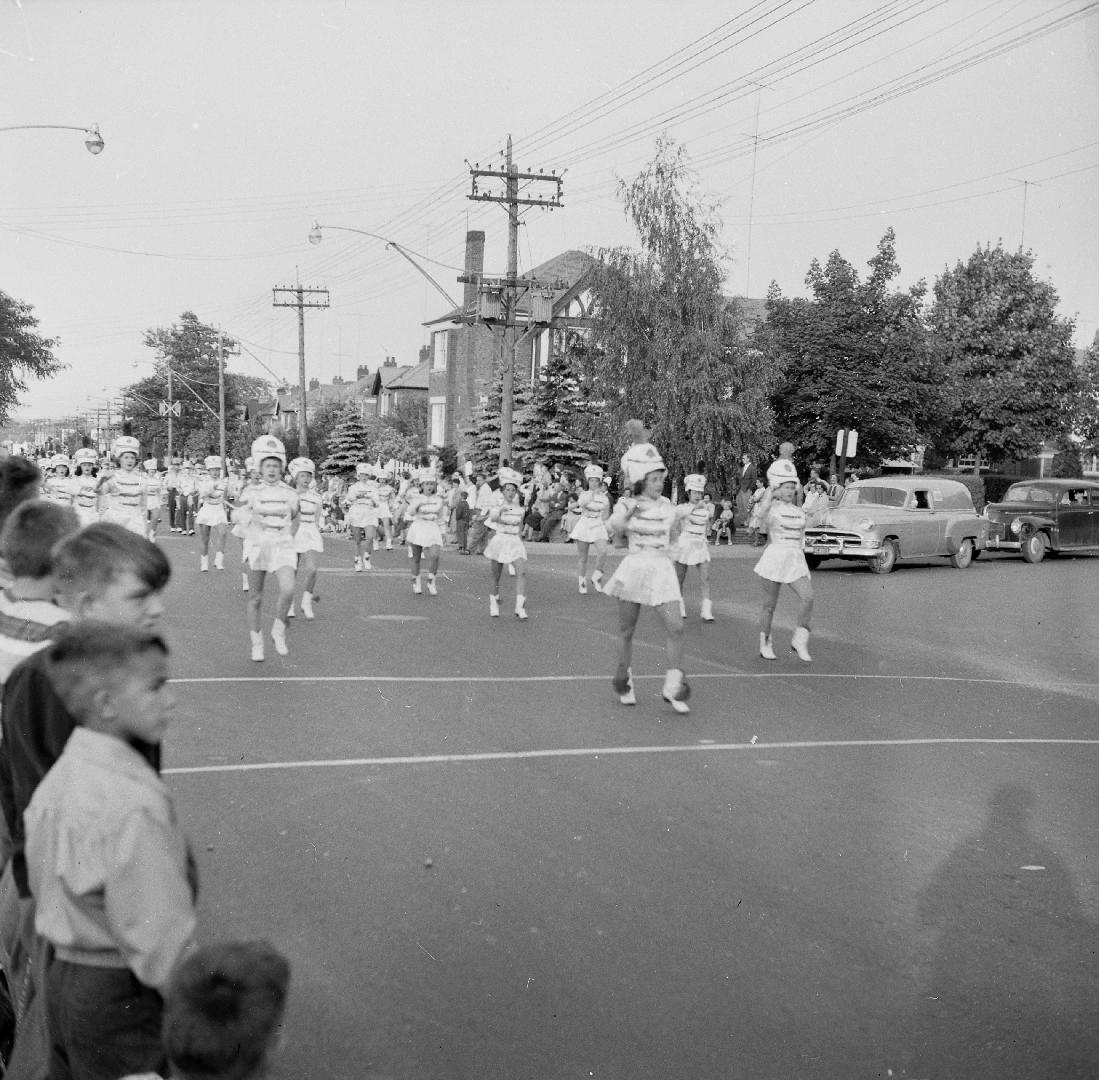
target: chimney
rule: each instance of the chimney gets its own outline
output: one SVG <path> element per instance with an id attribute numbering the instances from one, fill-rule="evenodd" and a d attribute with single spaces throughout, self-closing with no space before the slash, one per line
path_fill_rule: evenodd
<path id="1" fill-rule="evenodd" d="M 465 261 L 465 276 L 479 275 L 483 274 L 484 262 L 485 231 L 467 231 L 466 238 Z M 478 289 L 476 283 L 465 283 L 463 294 L 463 306 L 467 309 L 477 304 Z"/>
<path id="2" fill-rule="evenodd" d="M 318 378 L 311 378 L 308 385 L 308 390 L 312 391 L 319 389 L 320 384 Z"/>
<path id="3" fill-rule="evenodd" d="M 369 365 L 358 365 L 356 372 L 356 379 L 359 380 L 369 377 Z"/>

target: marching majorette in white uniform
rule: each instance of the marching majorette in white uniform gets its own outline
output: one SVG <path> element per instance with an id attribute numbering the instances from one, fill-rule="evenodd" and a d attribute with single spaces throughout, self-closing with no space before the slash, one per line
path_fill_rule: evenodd
<path id="1" fill-rule="evenodd" d="M 103 516 L 103 520 L 119 524 L 138 535 L 147 538 L 147 528 L 145 504 L 145 479 L 137 469 L 137 464 L 140 447 L 138 440 L 130 436 L 120 436 L 112 443 L 112 453 L 119 466 L 118 471 L 102 470 L 99 479 L 99 489 L 109 497 L 109 505 Z"/>
<path id="2" fill-rule="evenodd" d="M 147 538 L 151 541 L 155 541 L 160 521 L 163 490 L 162 478 L 159 473 L 156 457 L 144 460 L 143 466 L 145 477 L 145 503 Z"/>
<path id="3" fill-rule="evenodd" d="M 290 462 L 289 471 L 299 503 L 298 527 L 294 537 L 294 544 L 298 557 L 297 580 L 301 584 L 300 605 L 304 619 L 311 620 L 315 617 L 313 602 L 318 597 L 315 590 L 318 565 L 318 556 L 324 549 L 321 531 L 323 524 L 323 500 L 315 485 L 315 466 L 313 461 L 307 458 L 296 458 Z"/>
<path id="4" fill-rule="evenodd" d="M 521 621 L 528 618 L 525 606 L 527 553 L 520 534 L 526 511 L 517 495 L 522 479 L 520 472 L 507 467 L 501 467 L 497 473 L 501 500 L 489 513 L 486 524 L 495 531 L 485 547 L 484 556 L 491 561 L 492 591 L 490 598 L 490 617 L 498 617 L 500 613 L 499 604 L 500 577 L 504 566 L 514 567 L 516 575 L 516 593 L 515 614 Z"/>
<path id="5" fill-rule="evenodd" d="M 287 618 L 293 596 L 298 554 L 294 545 L 294 528 L 299 510 L 298 495 L 281 479 L 287 460 L 284 445 L 278 438 L 268 434 L 253 441 L 252 452 L 260 473 L 259 482 L 246 490 L 233 513 L 233 522 L 243 524 L 245 531 L 245 550 L 250 570 L 250 593 L 248 603 L 248 620 L 254 661 L 264 660 L 264 643 L 261 624 L 261 610 L 267 573 L 275 574 L 278 585 L 276 612 L 271 631 L 276 652 L 283 656 L 288 654 L 286 639 Z"/>
<path id="6" fill-rule="evenodd" d="M 365 463 L 359 463 L 356 467 L 356 481 L 349 486 L 343 498 L 343 504 L 355 549 L 355 572 L 371 570 L 371 555 L 378 526 L 377 485 L 373 478 L 373 468 Z"/>
<path id="7" fill-rule="evenodd" d="M 199 507 L 194 517 L 201 549 L 200 572 L 209 571 L 209 550 L 212 535 L 214 543 L 214 569 L 224 571 L 224 548 L 228 522 L 227 506 L 228 498 L 228 482 L 224 475 L 222 458 L 216 454 L 204 458 L 206 473 L 198 482 L 196 492 Z"/>
<path id="8" fill-rule="evenodd" d="M 380 470 L 377 479 L 376 499 L 379 524 L 385 536 L 385 550 L 392 550 L 394 534 L 392 508 L 396 493 L 391 477 Z"/>
<path id="9" fill-rule="evenodd" d="M 578 562 L 578 592 L 586 595 L 588 578 L 587 567 L 590 550 L 593 545 L 597 555 L 596 567 L 591 576 L 592 585 L 596 592 L 602 591 L 603 574 L 609 545 L 607 522 L 611 514 L 611 500 L 603 485 L 605 471 L 597 464 L 590 464 L 583 469 L 588 488 L 579 495 L 578 502 L 580 515 L 568 537 L 577 544 Z"/>
<path id="10" fill-rule="evenodd" d="M 83 448 L 76 451 L 73 458 L 75 470 L 73 507 L 76 512 L 82 527 L 99 521 L 99 505 L 98 482 L 96 476 L 98 456 L 93 448 Z"/>
<path id="11" fill-rule="evenodd" d="M 679 524 L 679 537 L 672 554 L 680 586 L 681 593 L 689 566 L 697 566 L 699 571 L 701 595 L 701 617 L 703 621 L 714 621 L 709 582 L 709 564 L 711 560 L 707 538 L 714 512 L 714 505 L 703 501 L 707 477 L 701 474 L 688 474 L 683 481 L 688 500 L 676 507 Z M 681 599 L 681 614 L 685 617 L 685 602 Z"/>
<path id="12" fill-rule="evenodd" d="M 631 667 L 632 640 L 642 605 L 655 608 L 663 621 L 668 665 L 661 696 L 679 713 L 687 713 L 690 689 L 682 669 L 683 620 L 679 608 L 681 596 L 678 579 L 670 555 L 677 520 L 675 507 L 662 493 L 666 472 L 663 461 L 646 453 L 643 459 L 629 463 L 623 479 L 629 486 L 628 493 L 617 502 L 608 524 L 611 534 L 625 536 L 629 551 L 604 587 L 604 592 L 619 600 L 619 661 L 613 684 L 622 704 L 635 705 L 636 700 Z"/>
<path id="13" fill-rule="evenodd" d="M 177 495 L 177 516 L 178 532 L 185 535 L 195 535 L 194 520 L 196 507 L 197 489 L 197 479 L 195 466 L 189 459 L 185 459 L 180 468 Z"/>
<path id="14" fill-rule="evenodd" d="M 761 505 L 761 515 L 767 530 L 768 544 L 753 570 L 761 578 L 763 595 L 760 628 L 760 656 L 768 660 L 776 660 L 771 633 L 773 618 L 778 596 L 783 584 L 788 584 L 800 600 L 798 623 L 792 637 L 791 649 L 805 662 L 811 662 L 808 646 L 813 599 L 810 571 L 803 551 L 806 520 L 804 512 L 796 505 L 798 479 L 795 466 L 789 459 L 779 458 L 767 471 L 768 488 Z"/>
<path id="15" fill-rule="evenodd" d="M 249 456 L 245 461 L 244 477 L 238 481 L 235 480 L 227 486 L 227 497 L 234 508 L 240 505 L 245 494 L 251 487 L 259 483 L 258 469 L 253 458 Z M 246 592 L 250 591 L 248 567 L 247 534 L 245 527 L 234 520 L 230 533 L 241 540 L 242 591 Z"/>
<path id="16" fill-rule="evenodd" d="M 70 458 L 64 454 L 56 454 L 50 460 L 51 473 L 43 482 L 43 492 L 46 500 L 66 506 L 72 506 L 76 490 L 76 486 L 70 474 Z"/>
<path id="17" fill-rule="evenodd" d="M 449 512 L 446 502 L 437 492 L 438 481 L 434 467 L 421 468 L 418 474 L 419 492 L 410 487 L 403 517 L 409 522 L 406 539 L 412 553 L 412 590 L 416 595 L 421 593 L 421 561 L 426 555 L 428 565 L 426 585 L 427 591 L 432 596 L 438 595 L 436 583 L 440 553 L 443 543 L 442 525 Z"/>

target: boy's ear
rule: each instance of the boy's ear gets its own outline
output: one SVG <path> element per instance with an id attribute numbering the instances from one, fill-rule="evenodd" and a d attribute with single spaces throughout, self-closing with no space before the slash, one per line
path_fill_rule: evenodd
<path id="1" fill-rule="evenodd" d="M 112 691 L 109 686 L 99 686 L 92 695 L 92 702 L 97 715 L 106 719 L 114 718 L 115 712 L 114 701 Z"/>

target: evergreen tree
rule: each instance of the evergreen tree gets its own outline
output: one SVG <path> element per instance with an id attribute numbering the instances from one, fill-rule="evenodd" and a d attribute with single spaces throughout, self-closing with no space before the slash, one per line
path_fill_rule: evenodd
<path id="1" fill-rule="evenodd" d="M 485 402 L 477 407 L 465 432 L 470 438 L 468 455 L 477 471 L 494 474 L 500 464 L 501 422 L 501 409 L 503 386 L 502 371 L 498 371 Z M 513 449 L 517 447 L 518 421 L 530 401 L 530 386 L 519 378 L 513 381 Z"/>
<path id="2" fill-rule="evenodd" d="M 345 407 L 332 429 L 328 442 L 328 455 L 319 466 L 321 471 L 327 474 L 347 476 L 353 474 L 356 465 L 369 460 L 370 433 L 366 423 L 360 415 L 358 407 L 353 404 Z"/>

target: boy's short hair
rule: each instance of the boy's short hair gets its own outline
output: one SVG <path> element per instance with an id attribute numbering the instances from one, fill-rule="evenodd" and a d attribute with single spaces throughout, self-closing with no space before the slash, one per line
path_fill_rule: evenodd
<path id="1" fill-rule="evenodd" d="M 170 563 L 157 545 L 120 525 L 100 522 L 89 526 L 60 542 L 53 551 L 54 568 L 59 592 L 68 597 L 81 593 L 98 596 L 124 572 L 130 571 L 149 588 L 158 592 L 167 585 L 171 572 Z"/>
<path id="2" fill-rule="evenodd" d="M 166 990 L 162 1030 L 164 1048 L 175 1076 L 182 1080 L 245 1080 L 262 1075 L 284 1013 L 290 974 L 290 963 L 266 940 L 210 945 L 194 951 L 179 963 Z"/>
<path id="3" fill-rule="evenodd" d="M 36 496 L 41 482 L 41 474 L 36 464 L 24 457 L 15 456 L 0 460 L 0 523 L 1 525 L 19 504 Z"/>
<path id="4" fill-rule="evenodd" d="M 40 579 L 48 577 L 55 569 L 52 553 L 56 544 L 68 535 L 76 533 L 80 527 L 79 519 L 71 508 L 41 499 L 34 499 L 18 505 L 0 529 L 0 553 L 7 561 L 13 576 Z"/>
<path id="5" fill-rule="evenodd" d="M 167 645 L 158 634 L 103 620 L 86 619 L 72 623 L 46 651 L 46 664 L 50 682 L 68 711 L 80 725 L 97 718 L 96 694 L 103 688 L 114 686 L 132 667 L 135 660 L 152 652 L 168 655 Z"/>

